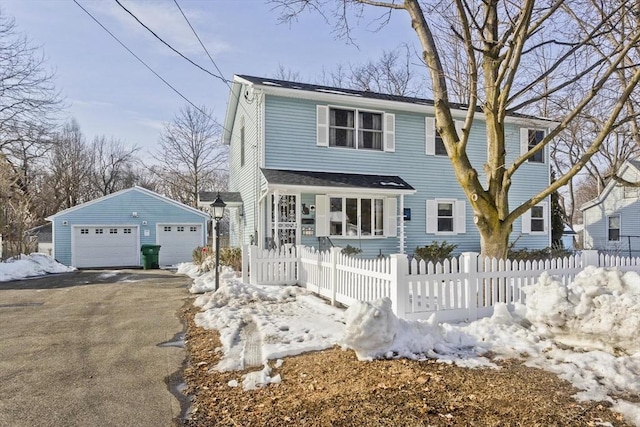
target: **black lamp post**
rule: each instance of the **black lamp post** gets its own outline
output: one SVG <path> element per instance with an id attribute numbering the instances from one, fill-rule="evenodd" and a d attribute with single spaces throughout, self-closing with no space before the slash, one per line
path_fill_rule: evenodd
<path id="1" fill-rule="evenodd" d="M 216 222 L 215 228 L 216 236 L 216 267 L 215 286 L 214 291 L 217 291 L 219 284 L 219 276 L 220 272 L 219 265 L 220 241 L 219 243 L 220 234 L 219 221 L 223 218 L 226 205 L 220 197 L 219 192 L 217 196 L 211 206 L 213 209 L 213 216 Z"/>

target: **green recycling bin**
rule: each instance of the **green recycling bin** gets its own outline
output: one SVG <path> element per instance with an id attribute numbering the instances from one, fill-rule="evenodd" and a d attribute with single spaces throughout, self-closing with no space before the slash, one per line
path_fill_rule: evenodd
<path id="1" fill-rule="evenodd" d="M 160 245 L 154 245 L 146 244 L 141 246 L 142 260 L 143 269 L 155 269 L 159 268 L 159 255 Z"/>

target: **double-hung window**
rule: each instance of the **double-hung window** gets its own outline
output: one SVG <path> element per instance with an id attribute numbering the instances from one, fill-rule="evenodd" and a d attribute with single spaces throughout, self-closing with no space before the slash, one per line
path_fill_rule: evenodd
<path id="1" fill-rule="evenodd" d="M 522 234 L 544 234 L 548 233 L 548 202 L 542 202 L 539 204 L 534 206 L 522 215 Z"/>
<path id="2" fill-rule="evenodd" d="M 329 236 L 349 237 L 384 236 L 384 200 L 380 198 L 329 197 Z"/>
<path id="3" fill-rule="evenodd" d="M 620 241 L 620 216 L 616 215 L 617 216 L 608 216 L 608 241 Z"/>
<path id="4" fill-rule="evenodd" d="M 370 112 L 336 108 L 329 108 L 329 147 L 335 147 L 352 148 L 383 151 L 383 130 L 382 123 L 383 117 L 382 113 Z"/>
<path id="5" fill-rule="evenodd" d="M 426 232 L 429 234 L 462 234 L 466 233 L 466 204 L 464 200 L 446 199 L 430 199 L 426 201 L 427 217 Z"/>
<path id="6" fill-rule="evenodd" d="M 538 144 L 545 138 L 546 132 L 545 130 L 535 129 L 521 128 L 521 154 L 524 154 L 533 148 Z M 528 160 L 529 163 L 545 163 L 545 148 L 543 147 L 532 155 Z"/>

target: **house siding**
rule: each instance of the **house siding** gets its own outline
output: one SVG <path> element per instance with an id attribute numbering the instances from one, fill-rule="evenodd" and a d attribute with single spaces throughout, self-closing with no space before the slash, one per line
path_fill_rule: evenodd
<path id="1" fill-rule="evenodd" d="M 395 114 L 395 152 L 370 151 L 318 146 L 316 142 L 316 106 L 328 104 L 309 100 L 269 95 L 265 100 L 265 155 L 264 168 L 289 169 L 392 175 L 400 176 L 416 189 L 416 194 L 404 196 L 404 208 L 411 208 L 411 221 L 405 222 L 406 250 L 410 254 L 417 247 L 444 240 L 457 245 L 456 252 L 480 250 L 480 237 L 473 221 L 473 213 L 456 179 L 449 160 L 446 156 L 425 155 L 425 115 L 397 110 L 379 110 Z M 430 234 L 426 232 L 426 200 L 437 198 L 466 200 L 466 233 L 453 235 Z M 549 179 L 549 164 L 524 164 L 514 178 L 510 194 L 511 209 L 525 201 L 547 186 Z M 484 164 L 486 160 L 486 133 L 484 124 L 477 120 L 472 127 L 469 138 L 468 152 L 472 162 L 484 182 Z M 398 238 L 374 239 L 337 239 L 332 237 L 333 244 L 361 246 L 366 256 L 399 252 Z M 522 234 L 521 218 L 515 222 L 511 238 L 519 248 L 543 248 L 550 245 L 550 233 L 540 234 Z M 511 161 L 520 153 L 520 126 L 507 123 L 505 131 Z M 351 96 L 348 103 L 331 103 L 332 106 L 355 108 L 359 107 L 357 98 Z M 301 243 L 317 246 L 317 237 L 302 236 Z M 547 208 L 547 231 L 550 226 L 550 216 Z"/>
<path id="2" fill-rule="evenodd" d="M 611 253 L 629 255 L 629 250 L 632 256 L 640 256 L 640 236 L 640 220 L 640 202 L 637 197 L 633 198 L 624 198 L 624 186 L 611 183 L 609 188 L 605 188 L 601 202 L 585 209 L 583 213 L 584 231 L 583 242 L 585 249 L 595 249 Z M 608 241 L 608 216 L 620 215 L 620 231 L 621 239 L 617 241 Z M 628 167 L 622 173 L 622 178 L 634 183 L 638 179 L 638 173 L 634 168 Z"/>
<path id="3" fill-rule="evenodd" d="M 66 265 L 71 265 L 72 261 L 72 230 L 75 225 L 113 225 L 138 227 L 140 244 L 156 244 L 156 224 L 173 223 L 202 224 L 202 240 L 206 242 L 206 219 L 196 213 L 181 208 L 169 202 L 140 191 L 130 190 L 106 199 L 90 202 L 85 206 L 81 206 L 66 213 L 62 212 L 53 217 L 54 246 L 54 253 L 57 260 Z M 132 212 L 137 212 L 137 218 L 132 217 Z M 149 236 L 144 235 L 145 230 L 149 230 Z M 147 225 L 142 225 L 142 221 L 147 221 Z M 67 225 L 62 224 L 66 221 Z"/>
<path id="4" fill-rule="evenodd" d="M 252 236 L 257 230 L 256 218 L 259 195 L 261 145 L 259 136 L 262 132 L 262 126 L 260 100 L 260 94 L 254 91 L 252 102 L 248 102 L 246 97 L 242 95 L 246 90 L 246 85 L 241 90 L 231 136 L 229 160 L 229 191 L 240 193 L 243 201 L 242 215 L 238 215 L 236 219 L 240 221 L 239 234 L 233 233 L 230 237 L 230 246 L 237 246 L 250 243 Z M 245 132 L 244 165 L 241 164 L 241 130 L 244 119 Z"/>

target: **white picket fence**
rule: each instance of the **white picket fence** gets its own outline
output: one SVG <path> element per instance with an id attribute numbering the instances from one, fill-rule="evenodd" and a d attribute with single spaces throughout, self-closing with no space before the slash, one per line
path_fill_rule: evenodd
<path id="1" fill-rule="evenodd" d="M 259 249 L 255 246 L 244 246 L 243 251 L 243 280 L 252 284 L 266 285 L 283 284 L 298 284 L 321 296 L 329 299 L 333 305 L 337 302 L 348 306 L 357 301 L 368 301 L 387 296 L 392 300 L 394 312 L 398 317 L 411 320 L 427 319 L 434 314 L 438 321 L 454 322 L 477 319 L 491 315 L 496 303 L 501 302 L 512 306 L 517 302 L 524 303 L 523 287 L 534 283 L 544 271 L 558 278 L 564 283 L 568 283 L 588 265 L 612 267 L 616 266 L 623 270 L 640 270 L 640 258 L 628 258 L 605 255 L 599 255 L 597 251 L 583 251 L 579 254 L 564 258 L 544 261 L 516 261 L 488 259 L 476 253 L 469 252 L 437 264 L 408 259 L 406 255 L 396 254 L 380 259 L 359 259 L 342 254 L 339 247 L 322 252 L 306 247 L 295 247 L 269 251 Z"/>

